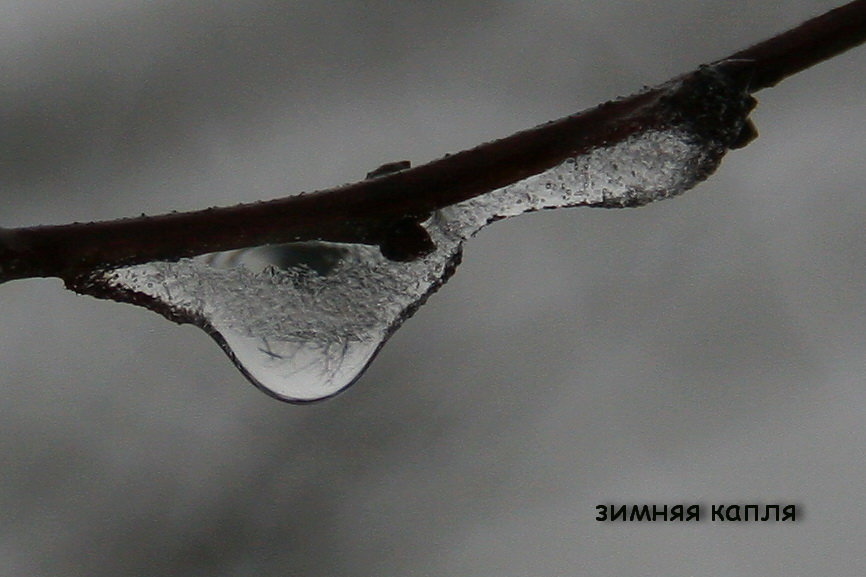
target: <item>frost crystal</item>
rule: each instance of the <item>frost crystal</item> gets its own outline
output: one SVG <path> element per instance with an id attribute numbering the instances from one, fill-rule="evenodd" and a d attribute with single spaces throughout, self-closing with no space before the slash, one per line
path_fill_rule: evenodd
<path id="1" fill-rule="evenodd" d="M 424 224 L 437 250 L 413 262 L 395 262 L 384 258 L 376 246 L 314 242 L 259 247 L 168 262 L 155 262 L 94 273 L 78 290 L 109 295 L 116 299 L 143 305 L 176 321 L 194 323 L 208 332 L 254 384 L 277 398 L 293 402 L 310 402 L 333 396 L 355 382 L 390 335 L 448 278 L 459 261 L 462 243 L 491 221 L 541 209 L 586 205 L 607 207 L 634 206 L 680 194 L 713 171 L 726 147 L 680 127 L 638 134 L 607 148 L 600 148 L 517 183 L 436 212 Z"/>

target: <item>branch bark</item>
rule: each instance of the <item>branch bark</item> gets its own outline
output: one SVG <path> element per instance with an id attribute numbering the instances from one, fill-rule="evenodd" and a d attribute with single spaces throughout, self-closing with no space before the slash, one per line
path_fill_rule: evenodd
<path id="1" fill-rule="evenodd" d="M 258 203 L 190 212 L 99 222 L 0 230 L 0 282 L 27 277 L 60 277 L 68 283 L 94 268 L 108 268 L 157 260 L 174 260 L 199 254 L 265 244 L 312 240 L 375 244 L 388 254 L 394 232 L 418 236 L 417 224 L 434 211 L 519 181 L 599 146 L 608 145 L 669 120 L 671 101 L 693 103 L 695 84 L 705 66 L 665 83 L 627 98 L 612 101 L 580 113 L 413 168 L 335 188 Z M 866 0 L 857 0 L 808 21 L 796 28 L 708 65 L 745 93 L 752 94 L 866 41 Z M 749 134 L 730 139 L 731 148 L 747 143 Z M 430 249 L 421 238 L 416 238 L 419 253 Z"/>

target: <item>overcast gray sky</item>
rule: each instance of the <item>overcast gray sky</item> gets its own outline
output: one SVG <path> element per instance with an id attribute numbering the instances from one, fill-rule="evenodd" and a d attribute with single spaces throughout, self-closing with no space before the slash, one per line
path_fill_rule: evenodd
<path id="1" fill-rule="evenodd" d="M 866 520 L 860 510 L 866 473 L 866 168 L 861 155 L 866 125 L 866 52 L 861 48 L 761 93 L 754 118 L 762 137 L 726 159 L 716 176 L 681 198 L 630 211 L 563 210 L 525 216 L 490 226 L 469 244 L 457 275 L 395 335 L 363 378 L 349 392 L 317 406 L 280 404 L 249 385 L 208 337 L 193 326 L 178 327 L 143 309 L 76 296 L 55 280 L 16 281 L 0 287 L 0 575 L 459 575 L 463 576 L 598 575 L 728 576 L 849 575 L 863 572 Z M 624 95 L 735 51 L 837 5 L 832 1 L 541 1 L 300 3 L 270 0 L 225 2 L 2 1 L 0 5 L 0 140 L 4 227 L 99 219 L 253 201 L 357 180 L 383 162 L 406 158 L 417 164 Z M 594 522 L 596 504 L 610 503 L 797 503 L 806 514 L 797 524 L 605 524 Z"/>

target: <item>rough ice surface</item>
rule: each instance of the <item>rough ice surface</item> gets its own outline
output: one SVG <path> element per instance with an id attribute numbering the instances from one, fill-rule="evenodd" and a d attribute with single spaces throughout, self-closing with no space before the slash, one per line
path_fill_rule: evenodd
<path id="1" fill-rule="evenodd" d="M 683 128 L 645 132 L 606 148 L 600 148 L 517 183 L 436 212 L 424 225 L 437 247 L 431 254 L 411 262 L 390 262 L 374 246 L 311 242 L 259 247 L 200 256 L 175 262 L 155 262 L 94 273 L 88 283 L 111 293 L 113 298 L 147 306 L 175 321 L 194 323 L 208 332 L 253 383 L 271 395 L 290 402 L 310 402 L 330 397 L 347 388 L 358 378 L 393 331 L 448 278 L 459 260 L 462 243 L 491 221 L 540 209 L 585 205 L 600 206 L 633 206 L 683 193 L 712 171 L 720 158 L 719 147 Z"/>

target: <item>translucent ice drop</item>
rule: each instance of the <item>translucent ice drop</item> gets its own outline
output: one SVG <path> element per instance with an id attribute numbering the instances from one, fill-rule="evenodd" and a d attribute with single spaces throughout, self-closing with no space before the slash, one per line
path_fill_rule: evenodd
<path id="1" fill-rule="evenodd" d="M 533 210 L 583 205 L 606 206 L 630 206 L 680 194 L 712 171 L 721 156 L 718 145 L 681 128 L 650 131 L 566 161 L 546 172 L 434 213 L 424 225 L 437 247 L 433 253 L 412 262 L 396 262 L 385 259 L 376 246 L 316 242 L 270 245 L 167 262 L 154 262 L 93 273 L 77 290 L 145 306 L 177 322 L 193 323 L 211 334 L 247 378 L 270 395 L 291 402 L 310 402 L 333 396 L 351 385 L 362 373 L 390 335 L 450 276 L 460 259 L 462 243 L 491 221 Z"/>

